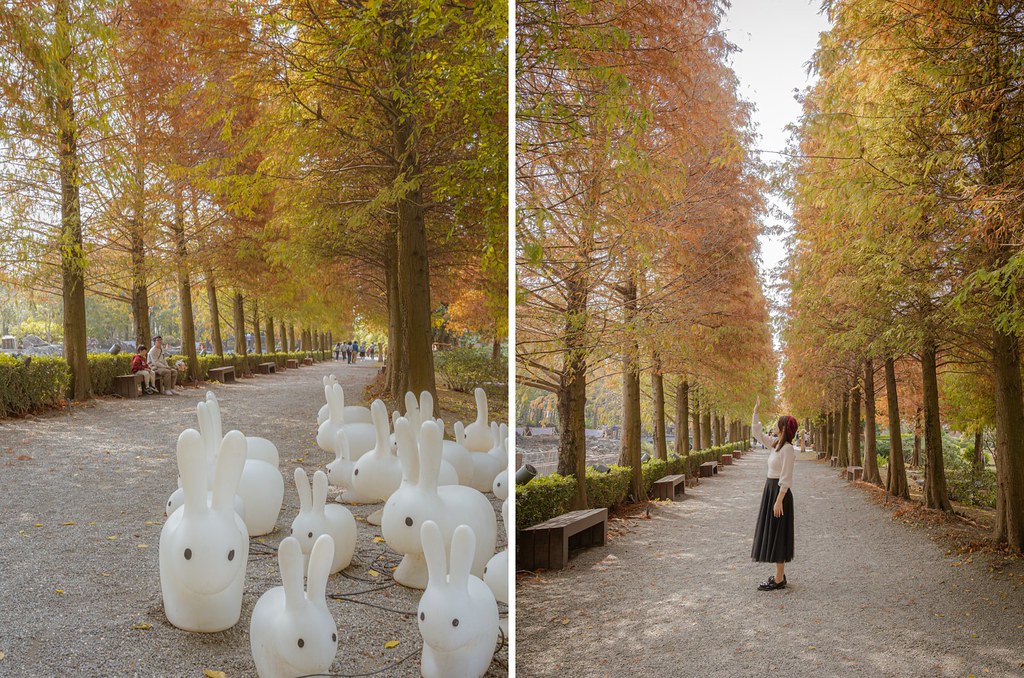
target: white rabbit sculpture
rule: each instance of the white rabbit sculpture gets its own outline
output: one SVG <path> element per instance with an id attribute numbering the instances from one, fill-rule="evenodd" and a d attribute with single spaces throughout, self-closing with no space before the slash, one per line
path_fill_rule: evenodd
<path id="1" fill-rule="evenodd" d="M 183 488 L 184 504 L 170 515 L 162 527 L 159 546 L 160 583 L 165 613 L 171 624 L 184 630 L 196 632 L 218 632 L 234 626 L 239 621 L 250 539 L 245 524 L 235 511 L 233 502 L 245 461 L 245 437 L 238 431 L 230 431 L 221 442 L 212 482 L 208 483 L 207 454 L 199 432 L 189 428 L 178 437 L 177 460 Z M 207 486 L 212 484 L 212 499 L 207 502 Z"/>
<path id="2" fill-rule="evenodd" d="M 294 478 L 300 501 L 300 511 L 291 524 L 291 536 L 298 540 L 304 555 L 308 557 L 318 537 L 323 534 L 331 535 L 334 546 L 330 574 L 335 573 L 350 565 L 355 549 L 357 530 L 355 520 L 348 508 L 335 504 L 327 505 L 328 478 L 323 471 L 316 471 L 311 486 L 305 470 L 300 467 L 295 469 Z"/>
<path id="3" fill-rule="evenodd" d="M 325 597 L 329 571 L 334 555 L 334 545 L 329 535 L 320 535 L 308 557 L 308 576 L 305 588 L 302 580 L 307 570 L 299 543 L 296 539 L 289 537 L 282 540 L 278 550 L 278 556 L 282 585 L 268 590 L 258 600 L 253 610 L 250 625 L 250 647 L 259 678 L 294 678 L 327 673 L 336 657 L 338 644 L 337 625 L 327 606 Z"/>
<path id="4" fill-rule="evenodd" d="M 427 575 L 419 528 L 429 519 L 439 525 L 448 544 L 458 524 L 468 524 L 476 536 L 476 547 L 472 569 L 474 574 L 481 577 L 487 561 L 494 552 L 497 528 L 494 511 L 488 499 L 481 493 L 471 488 L 459 485 L 437 486 L 441 461 L 441 431 L 434 421 L 423 421 L 418 444 L 410 423 L 402 417 L 395 422 L 399 456 L 403 473 L 402 484 L 385 503 L 381 524 L 383 538 L 392 549 L 404 556 L 394 575 L 394 579 L 403 586 L 422 589 L 426 585 Z"/>
<path id="5" fill-rule="evenodd" d="M 476 549 L 474 531 L 466 525 L 456 527 L 450 541 L 450 562 L 446 540 L 439 525 L 429 520 L 422 524 L 420 531 L 429 574 L 428 582 L 418 606 L 418 627 L 424 642 L 421 664 L 423 678 L 479 678 L 484 675 L 491 663 L 498 635 L 498 610 L 494 595 L 482 580 L 471 574 Z"/>
<path id="6" fill-rule="evenodd" d="M 507 461 L 503 462 L 500 454 L 494 454 L 489 451 L 495 447 L 500 451 L 504 448 L 500 437 L 499 426 L 497 422 L 491 422 L 491 448 L 486 452 L 475 452 L 470 454 L 474 468 L 472 480 L 470 486 L 481 492 L 491 492 L 495 477 L 507 466 Z"/>
<path id="7" fill-rule="evenodd" d="M 275 468 L 279 468 L 280 462 L 279 453 L 275 444 L 266 438 L 255 436 L 246 436 L 247 444 L 247 458 L 251 460 L 259 460 L 272 464 Z M 206 403 L 210 411 L 217 437 L 221 436 L 222 428 L 222 419 L 218 400 L 212 391 L 208 391 L 206 395 Z"/>
<path id="8" fill-rule="evenodd" d="M 409 407 L 410 401 L 416 403 L 415 397 L 411 392 L 407 392 L 406 397 L 407 410 L 413 417 L 403 417 L 395 410 L 392 421 L 396 421 L 400 418 L 407 419 L 416 433 L 418 445 L 418 438 L 421 427 L 420 411 L 417 406 Z M 454 466 L 442 456 L 438 485 L 452 485 L 467 484 L 461 482 L 460 477 Z M 393 448 L 397 452 L 396 436 L 393 432 L 391 436 Z M 443 422 L 439 419 L 435 421 L 441 429 L 443 437 L 444 428 Z M 442 441 L 443 445 L 449 441 Z"/>
<path id="9" fill-rule="evenodd" d="M 344 405 L 344 411 L 345 421 L 348 423 L 372 423 L 372 419 L 368 408 L 360 406 L 356 406 Z M 318 426 L 328 419 L 330 414 L 330 408 L 329 403 L 322 405 L 318 413 L 317 420 Z M 323 377 L 323 387 L 332 386 L 339 383 L 335 374 L 331 374 Z M 344 397 L 343 388 L 342 390 L 342 397 Z"/>
<path id="10" fill-rule="evenodd" d="M 508 604 L 508 585 L 509 563 L 508 552 L 507 548 L 495 554 L 488 562 L 484 571 L 484 581 L 490 589 L 498 602 Z M 508 503 L 507 498 L 502 505 L 502 517 L 507 539 L 508 529 Z M 507 619 L 499 619 L 499 625 L 504 635 L 508 635 Z"/>
<path id="11" fill-rule="evenodd" d="M 392 450 L 391 437 L 386 405 L 381 401 L 377 399 L 370 405 L 376 431 L 376 444 L 373 450 L 359 458 L 355 463 L 352 472 L 352 483 L 355 491 L 358 495 L 371 498 L 375 501 L 385 502 L 397 490 L 402 480 L 401 464 L 396 453 Z M 367 516 L 367 523 L 379 526 L 382 511 L 378 510 Z"/>
<path id="12" fill-rule="evenodd" d="M 338 430 L 344 430 L 348 438 L 350 457 L 354 461 L 374 447 L 376 442 L 376 433 L 372 423 L 350 421 L 346 416 L 346 408 L 344 404 L 344 392 L 340 383 L 323 387 L 329 408 L 329 418 L 318 426 L 317 443 L 324 451 L 337 453 L 336 447 L 337 435 Z"/>
<path id="13" fill-rule="evenodd" d="M 481 388 L 476 388 L 474 393 L 477 407 L 477 419 L 465 427 L 465 440 L 464 445 L 469 452 L 488 452 L 492 448 L 493 443 L 488 421 L 488 405 L 485 391 Z"/>
<path id="14" fill-rule="evenodd" d="M 467 485 L 471 483 L 473 470 L 470 453 L 459 440 L 460 436 L 459 430 L 462 426 L 461 422 L 456 422 L 455 427 L 456 441 L 443 440 L 443 459 L 451 464 L 457 475 L 459 484 Z M 419 424 L 431 417 L 434 410 L 433 395 L 428 391 L 423 391 L 420 397 L 418 411 L 420 418 Z M 442 420 L 436 419 L 443 433 L 445 428 Z"/>
<path id="15" fill-rule="evenodd" d="M 336 436 L 336 441 L 334 445 L 336 459 L 326 466 L 329 483 L 342 489 L 339 500 L 351 504 L 364 504 L 373 503 L 377 501 L 374 497 L 357 493 L 353 481 L 353 476 L 356 460 L 352 458 L 347 435 L 345 429 L 338 429 Z"/>

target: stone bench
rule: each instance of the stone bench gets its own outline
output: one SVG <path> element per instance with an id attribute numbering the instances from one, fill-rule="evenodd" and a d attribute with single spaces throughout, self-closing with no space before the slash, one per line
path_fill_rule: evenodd
<path id="1" fill-rule="evenodd" d="M 296 369 L 299 367 L 299 363 L 297 359 L 286 359 L 286 369 Z"/>
<path id="2" fill-rule="evenodd" d="M 517 569 L 533 570 L 541 568 L 556 569 L 563 569 L 568 564 L 570 547 L 577 548 L 606 544 L 607 539 L 607 508 L 572 511 L 520 531 L 518 542 Z"/>
<path id="3" fill-rule="evenodd" d="M 724 465 L 732 465 L 733 461 L 733 454 L 723 454 L 720 459 L 720 463 Z"/>
<path id="4" fill-rule="evenodd" d="M 257 365 L 257 369 L 259 373 L 264 374 L 272 374 L 276 373 L 276 363 L 272 362 L 265 362 Z"/>
<path id="5" fill-rule="evenodd" d="M 114 377 L 115 394 L 124 398 L 136 398 L 143 394 L 141 388 L 144 382 L 144 378 L 141 374 L 135 373 L 134 374 L 120 375 Z M 160 393 L 166 393 L 160 376 L 155 374 L 154 382 Z"/>
<path id="6" fill-rule="evenodd" d="M 718 462 L 714 461 L 709 461 L 701 464 L 699 470 L 700 477 L 711 477 L 718 474 Z"/>
<path id="7" fill-rule="evenodd" d="M 739 450 L 735 450 L 732 452 L 732 456 L 734 460 L 738 460 L 742 458 L 742 452 Z"/>
<path id="8" fill-rule="evenodd" d="M 679 490 L 685 495 L 685 486 L 686 476 L 682 474 L 664 476 L 652 484 L 652 491 L 655 499 L 672 500 Z"/>
<path id="9" fill-rule="evenodd" d="M 210 368 L 208 374 L 211 381 L 218 381 L 222 383 L 235 383 L 236 379 L 235 370 L 234 366 L 226 366 L 222 367 Z"/>
<path id="10" fill-rule="evenodd" d="M 303 359 L 302 364 L 302 365 L 307 366 L 311 366 L 314 364 L 314 360 L 312 358 L 308 357 Z"/>
<path id="11" fill-rule="evenodd" d="M 837 467 L 838 465 L 838 458 L 837 456 L 834 456 L 830 457 L 830 466 L 833 467 Z"/>
<path id="12" fill-rule="evenodd" d="M 847 467 L 846 472 L 846 477 L 847 481 L 858 481 L 862 479 L 863 471 L 863 467 L 859 466 L 851 466 L 853 465 Z"/>

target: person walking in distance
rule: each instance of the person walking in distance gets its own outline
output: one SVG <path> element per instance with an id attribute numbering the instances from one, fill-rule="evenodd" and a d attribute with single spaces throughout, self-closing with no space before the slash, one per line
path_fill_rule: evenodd
<path id="1" fill-rule="evenodd" d="M 757 518 L 751 557 L 754 562 L 771 562 L 776 564 L 776 573 L 758 586 L 758 590 L 769 591 L 786 588 L 785 564 L 794 558 L 794 503 L 792 489 L 794 464 L 796 453 L 792 444 L 798 429 L 797 419 L 783 414 L 777 422 L 778 438 L 774 440 L 765 434 L 758 417 L 759 398 L 753 412 L 752 433 L 757 440 L 771 450 L 768 460 L 767 477 Z"/>

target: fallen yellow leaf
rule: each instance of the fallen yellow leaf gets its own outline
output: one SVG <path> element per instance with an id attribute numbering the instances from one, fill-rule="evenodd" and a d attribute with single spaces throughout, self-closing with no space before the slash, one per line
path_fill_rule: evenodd
<path id="1" fill-rule="evenodd" d="M 377 571 L 372 569 L 368 571 L 368 574 L 373 577 L 379 577 L 380 575 L 381 574 Z"/>
<path id="2" fill-rule="evenodd" d="M 58 594 L 64 594 L 66 590 L 62 589 L 57 589 L 54 591 Z"/>
<path id="3" fill-rule="evenodd" d="M 392 649 L 398 646 L 401 643 L 397 640 L 390 640 L 385 643 L 384 646 L 385 649 Z"/>
<path id="4" fill-rule="evenodd" d="M 0 660 L 3 660 L 5 656 L 5 653 L 2 651 L 0 651 Z"/>
<path id="5" fill-rule="evenodd" d="M 148 545 L 146 544 L 139 544 L 138 543 L 137 548 L 142 549 L 148 548 Z"/>
<path id="6" fill-rule="evenodd" d="M 227 678 L 225 672 L 221 671 L 206 669 L 208 670 L 204 670 L 204 675 L 207 678 Z"/>
<path id="7" fill-rule="evenodd" d="M 108 577 L 112 575 L 108 572 L 100 572 L 101 576 Z"/>
<path id="8" fill-rule="evenodd" d="M 65 526 L 73 526 L 78 524 L 74 521 L 67 521 L 62 524 Z"/>
<path id="9" fill-rule="evenodd" d="M 144 525 L 150 526 L 162 524 L 160 522 L 154 521 L 146 521 L 145 520 Z"/>
<path id="10" fill-rule="evenodd" d="M 134 624 L 131 628 L 135 630 L 147 630 L 151 628 L 151 625 L 147 623 L 140 623 Z"/>
<path id="11" fill-rule="evenodd" d="M 382 537 L 378 536 L 373 538 L 373 542 L 378 543 L 382 543 L 385 541 Z"/>
<path id="12" fill-rule="evenodd" d="M 107 537 L 108 540 L 117 540 L 117 535 L 112 535 Z"/>
<path id="13" fill-rule="evenodd" d="M 44 526 L 43 523 L 36 523 L 35 522 L 34 527 L 42 527 Z"/>

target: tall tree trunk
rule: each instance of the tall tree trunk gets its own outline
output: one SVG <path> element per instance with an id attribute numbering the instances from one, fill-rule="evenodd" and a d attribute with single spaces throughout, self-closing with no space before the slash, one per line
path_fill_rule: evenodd
<path id="1" fill-rule="evenodd" d="M 235 344 L 235 354 L 243 356 L 247 354 L 247 342 L 245 334 L 244 298 L 240 291 L 236 291 L 234 295 L 234 322 Z"/>
<path id="2" fill-rule="evenodd" d="M 850 408 L 850 447 L 851 465 L 863 467 L 861 455 L 861 422 L 860 417 L 861 395 L 860 384 L 855 385 L 851 395 Z"/>
<path id="3" fill-rule="evenodd" d="M 194 382 L 198 382 L 200 376 L 198 358 L 195 343 L 195 330 L 187 246 L 184 217 L 183 188 L 179 184 L 176 188 L 173 228 L 176 251 L 176 260 L 178 280 L 178 287 L 181 321 L 181 333 L 182 351 L 186 358 L 189 379 Z"/>
<path id="4" fill-rule="evenodd" d="M 265 320 L 265 328 L 267 343 L 267 349 L 268 353 L 276 353 L 276 345 L 274 320 L 271 315 L 267 314 Z"/>
<path id="5" fill-rule="evenodd" d="M 891 495 L 904 499 L 909 499 L 909 491 L 903 453 L 897 387 L 895 372 L 894 361 L 893 357 L 887 357 L 885 363 L 887 401 L 890 438 L 890 448 L 887 483 L 886 488 Z"/>
<path id="6" fill-rule="evenodd" d="M 882 484 L 877 462 L 877 454 L 876 433 L 877 419 L 876 410 L 873 361 L 868 358 L 865 362 L 864 386 L 865 438 L 864 468 L 863 481 L 878 485 Z"/>
<path id="7" fill-rule="evenodd" d="M 252 324 L 254 332 L 254 352 L 258 355 L 263 354 L 263 349 L 261 335 L 261 330 L 258 303 L 258 299 L 253 298 L 253 322 Z"/>
<path id="8" fill-rule="evenodd" d="M 500 360 L 501 356 L 501 339 L 497 336 L 495 336 L 492 341 L 492 352 L 491 356 L 492 360 L 496 362 Z"/>
<path id="9" fill-rule="evenodd" d="M 838 432 L 838 466 L 845 469 L 849 465 L 849 452 L 848 448 L 849 434 L 849 390 L 844 388 L 841 401 L 841 409 L 838 416 L 839 421 Z"/>
<path id="10" fill-rule="evenodd" d="M 286 327 L 284 320 L 279 320 L 279 334 L 281 341 L 282 351 L 286 353 L 290 351 L 287 332 Z"/>
<path id="11" fill-rule="evenodd" d="M 148 347 L 151 341 L 151 336 L 149 316 L 148 285 L 145 256 L 145 241 L 144 237 L 145 221 L 145 175 L 144 166 L 136 150 L 135 163 L 135 177 L 131 188 L 133 193 L 132 208 L 132 215 L 130 223 L 130 240 L 132 291 L 132 311 L 135 341 L 140 345 Z"/>
<path id="12" fill-rule="evenodd" d="M 705 405 L 701 415 L 700 423 L 701 433 L 701 449 L 704 450 L 709 449 L 712 445 L 711 422 L 711 411 L 709 406 Z"/>
<path id="13" fill-rule="evenodd" d="M 640 371 L 639 358 L 639 346 L 634 335 L 627 339 L 623 357 L 623 434 L 620 450 L 619 464 L 631 468 L 630 492 L 638 502 L 646 499 L 642 474 L 641 455 Z M 630 279 L 622 288 L 621 292 L 624 303 L 625 325 L 632 327 L 637 315 L 637 287 L 634 279 Z"/>
<path id="14" fill-rule="evenodd" d="M 397 233 L 387 239 L 388 254 L 384 271 L 388 321 L 388 350 L 385 371 L 386 391 L 394 398 L 401 398 L 407 390 L 407 353 L 405 347 L 405 332 L 402 299 L 398 286 L 399 277 L 397 255 L 398 250 Z"/>
<path id="15" fill-rule="evenodd" d="M 295 337 L 295 328 L 294 323 L 289 323 L 288 330 L 289 350 L 292 352 L 297 352 L 299 349 Z"/>
<path id="16" fill-rule="evenodd" d="M 654 409 L 654 456 L 659 459 L 667 460 L 667 442 L 665 410 L 664 379 L 661 369 L 661 362 L 658 353 L 654 351 L 652 370 L 652 390 Z"/>
<path id="17" fill-rule="evenodd" d="M 559 378 L 559 389 L 557 393 L 557 403 L 560 425 L 558 456 L 558 471 L 560 475 L 575 477 L 576 489 L 571 507 L 578 510 L 587 508 L 585 419 L 586 399 L 587 350 L 586 319 L 588 303 L 589 283 L 585 269 L 576 267 L 566 281 L 567 297 L 562 341 L 563 347 L 563 368 Z"/>
<path id="18" fill-rule="evenodd" d="M 224 352 L 221 331 L 221 325 L 215 280 L 211 269 L 207 269 L 205 273 L 208 301 L 210 310 L 211 332 L 211 338 L 214 352 L 219 356 L 223 356 Z"/>
<path id="19" fill-rule="evenodd" d="M 937 381 L 936 348 L 935 341 L 930 337 L 926 337 L 921 355 L 924 411 L 924 431 L 926 464 L 925 471 L 925 498 L 927 507 L 951 512 L 952 506 L 948 497 L 945 477 Z"/>
<path id="20" fill-rule="evenodd" d="M 823 438 L 824 450 L 829 458 L 837 455 L 832 443 L 834 432 L 833 426 L 834 426 L 833 414 L 831 411 L 827 414 Z"/>
<path id="21" fill-rule="evenodd" d="M 922 408 L 918 407 L 915 413 L 914 445 L 911 462 L 911 467 L 916 468 L 921 467 L 921 447 L 923 426 L 922 419 Z"/>
<path id="22" fill-rule="evenodd" d="M 682 379 L 678 384 L 676 390 L 676 417 L 677 427 L 675 451 L 678 456 L 687 456 L 690 452 L 689 429 L 689 400 L 688 395 L 689 387 L 686 379 Z"/>
<path id="23" fill-rule="evenodd" d="M 68 34 L 72 20 L 68 0 L 56 0 L 54 6 L 56 32 L 54 48 L 59 50 L 58 57 L 62 67 L 55 71 L 56 98 L 55 102 L 61 195 L 60 257 L 61 261 L 64 339 L 64 357 L 71 371 L 70 395 L 73 400 L 85 400 L 92 396 L 87 353 L 86 317 L 84 283 L 85 255 L 83 244 L 80 197 L 80 168 L 77 144 L 79 135 L 74 104 L 74 86 L 71 66 L 73 38 Z"/>
<path id="24" fill-rule="evenodd" d="M 993 366 L 995 378 L 997 500 L 995 538 L 1000 541 L 1005 540 L 1013 553 L 1024 553 L 1024 395 L 1022 391 L 1020 351 L 1018 337 L 997 330 L 993 337 Z"/>
<path id="25" fill-rule="evenodd" d="M 693 451 L 701 451 L 703 448 L 701 440 L 700 409 L 701 404 L 699 394 L 695 388 L 693 396 L 693 402 L 691 410 L 693 437 Z"/>
<path id="26" fill-rule="evenodd" d="M 423 173 L 418 152 L 419 125 L 410 102 L 416 98 L 412 60 L 414 49 L 409 33 L 410 27 L 407 22 L 395 22 L 393 43 L 395 86 L 400 98 L 409 97 L 410 101 L 395 101 L 392 110 L 397 112 L 392 118 L 393 152 L 397 163 L 396 180 L 405 183 L 407 187 L 397 200 L 398 236 L 398 288 L 403 302 L 405 322 L 405 348 L 408 357 L 407 390 L 417 393 L 428 391 L 434 396 L 435 412 L 438 405 L 432 347 L 432 314 L 429 260 L 421 183 Z"/>

